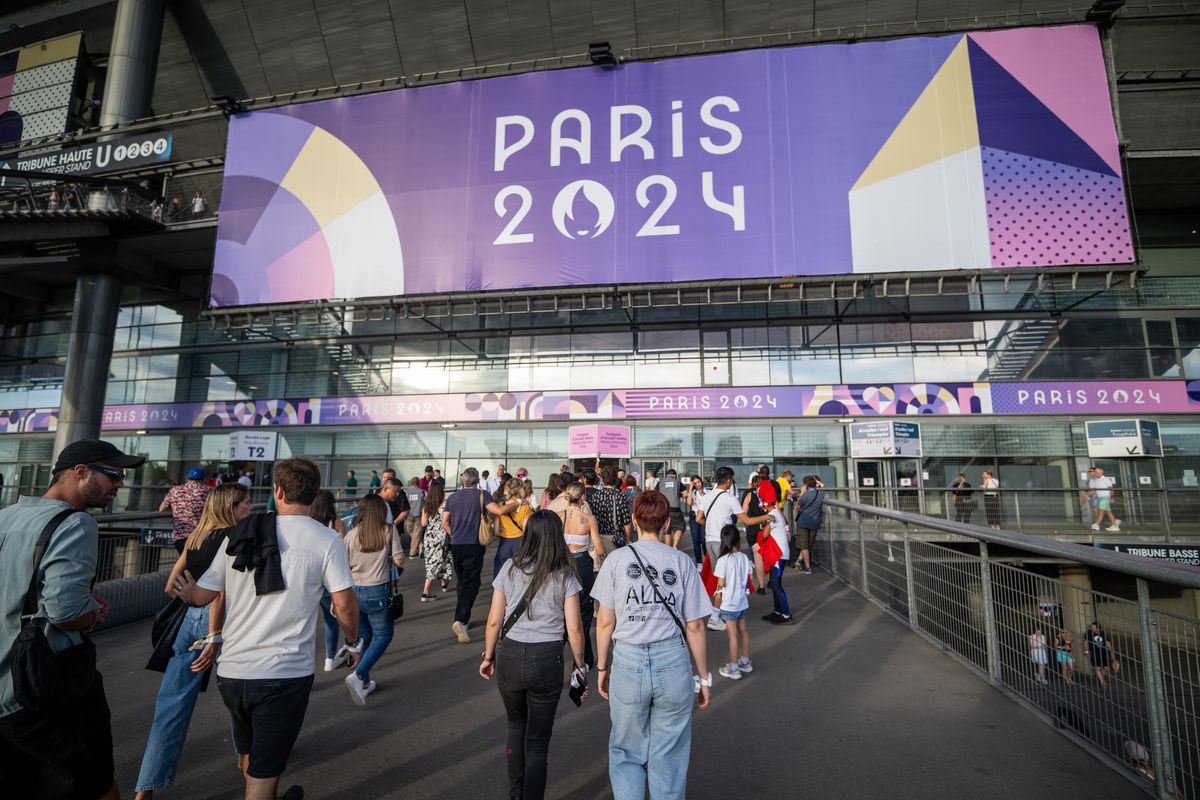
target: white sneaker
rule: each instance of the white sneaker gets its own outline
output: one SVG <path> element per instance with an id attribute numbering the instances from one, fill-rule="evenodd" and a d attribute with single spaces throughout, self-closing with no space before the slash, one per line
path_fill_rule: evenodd
<path id="1" fill-rule="evenodd" d="M 727 664 L 719 669 L 719 674 L 724 677 L 733 680 L 740 680 L 742 677 L 740 670 L 736 664 Z"/>
<path id="2" fill-rule="evenodd" d="M 1099 531 L 1100 529 L 1100 524 L 1098 523 L 1094 523 L 1090 526 L 1092 530 Z"/>
<path id="3" fill-rule="evenodd" d="M 748 659 L 742 658 L 736 664 L 737 668 L 743 673 L 749 673 L 753 672 L 753 668 L 752 661 Z"/>
<path id="4" fill-rule="evenodd" d="M 342 657 L 328 658 L 324 659 L 324 672 L 331 672 L 346 665 L 347 661 L 345 655 L 340 656 Z"/>
<path id="5" fill-rule="evenodd" d="M 369 691 L 364 685 L 357 673 L 352 671 L 346 677 L 344 681 L 350 693 L 351 698 L 354 703 L 361 707 L 365 707 L 366 703 L 366 698 Z"/>
<path id="6" fill-rule="evenodd" d="M 466 625 L 459 621 L 455 621 L 452 625 L 452 629 L 456 635 L 457 639 L 460 644 L 469 644 L 471 640 Z"/>
<path id="7" fill-rule="evenodd" d="M 707 629 L 715 631 L 724 631 L 727 627 L 725 622 L 719 619 L 711 618 L 711 616 L 707 624 Z"/>
<path id="8" fill-rule="evenodd" d="M 324 672 L 330 672 L 334 671 L 335 667 L 334 659 L 328 658 L 324 660 Z"/>
<path id="9" fill-rule="evenodd" d="M 1120 531 L 1121 520 L 1116 519 L 1112 525 L 1110 526 L 1108 530 L 1113 531 Z"/>
<path id="10" fill-rule="evenodd" d="M 368 695 L 376 689 L 377 685 L 375 681 L 371 680 L 364 688 L 364 695 Z"/>

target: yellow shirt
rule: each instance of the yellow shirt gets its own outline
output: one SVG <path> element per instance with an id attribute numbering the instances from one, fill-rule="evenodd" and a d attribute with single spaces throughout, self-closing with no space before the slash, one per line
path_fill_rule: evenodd
<path id="1" fill-rule="evenodd" d="M 786 479 L 781 477 L 776 479 L 780 487 L 783 497 L 780 498 L 780 500 L 784 499 L 791 487 L 790 482 Z"/>
<path id="2" fill-rule="evenodd" d="M 500 517 L 501 525 L 501 538 L 518 538 L 522 536 L 524 526 L 533 512 L 532 507 L 526 502 L 522 502 L 515 510 Z"/>

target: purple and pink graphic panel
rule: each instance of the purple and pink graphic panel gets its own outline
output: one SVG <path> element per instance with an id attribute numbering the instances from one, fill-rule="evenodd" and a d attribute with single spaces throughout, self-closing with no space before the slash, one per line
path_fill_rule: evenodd
<path id="1" fill-rule="evenodd" d="M 211 297 L 214 306 L 541 287 L 800 275 L 1124 263 L 1134 260 L 1105 67 L 1095 27 L 1076 25 L 753 51 L 537 73 L 326 100 L 237 115 L 231 123 Z"/>
<path id="2" fill-rule="evenodd" d="M 1069 381 L 1065 382 L 870 384 L 781 387 L 729 387 L 694 389 L 631 389 L 318 398 L 106 406 L 101 427 L 107 431 L 160 430 L 262 426 L 437 424 L 445 422 L 571 421 L 594 422 L 646 419 L 722 419 L 761 418 L 1088 414 L 1200 414 L 1200 381 Z M 57 428 L 58 408 L 0 410 L 0 433 L 51 432 Z"/>

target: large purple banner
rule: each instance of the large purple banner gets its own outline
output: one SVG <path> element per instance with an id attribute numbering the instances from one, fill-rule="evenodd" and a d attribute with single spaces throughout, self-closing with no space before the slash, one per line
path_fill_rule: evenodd
<path id="1" fill-rule="evenodd" d="M 435 424 L 455 422 L 736 419 L 745 418 L 1002 415 L 1027 414 L 1200 414 L 1200 381 L 1075 382 L 866 384 L 781 387 L 735 387 L 692 389 L 630 389 L 319 398 L 126 405 L 106 406 L 102 422 L 103 430 L 122 431 L 263 426 L 398 424 Z M 58 408 L 0 410 L 0 433 L 51 431 L 57 428 Z"/>
<path id="2" fill-rule="evenodd" d="M 547 72 L 342 98 L 238 115 L 231 121 L 211 301 L 214 306 L 534 287 L 749 277 L 1131 262 L 1133 255 L 1105 69 L 1096 30 L 1089 26 L 1067 26 L 755 51 Z"/>

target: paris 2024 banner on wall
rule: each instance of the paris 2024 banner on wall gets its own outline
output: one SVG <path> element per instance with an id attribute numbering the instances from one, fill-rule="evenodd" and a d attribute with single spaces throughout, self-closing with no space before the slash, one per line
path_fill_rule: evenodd
<path id="1" fill-rule="evenodd" d="M 850 273 L 1127 263 L 1134 257 L 1106 73 L 1096 28 L 1077 25 L 763 50 L 536 73 L 341 98 L 237 115 L 231 122 L 211 300 L 217 306 L 560 286 Z"/>

